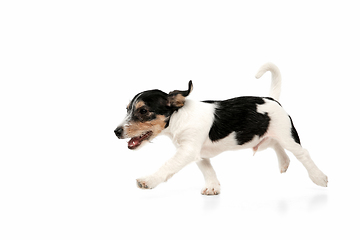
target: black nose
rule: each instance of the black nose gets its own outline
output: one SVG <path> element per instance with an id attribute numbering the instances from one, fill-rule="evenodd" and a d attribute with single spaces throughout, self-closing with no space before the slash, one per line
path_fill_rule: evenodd
<path id="1" fill-rule="evenodd" d="M 122 127 L 121 127 L 117 127 L 114 131 L 116 136 L 120 139 L 121 137 L 122 139 L 123 129 Z"/>

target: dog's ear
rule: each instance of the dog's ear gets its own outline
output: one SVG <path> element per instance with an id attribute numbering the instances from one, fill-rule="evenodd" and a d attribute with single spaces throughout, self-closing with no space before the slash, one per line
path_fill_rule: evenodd
<path id="1" fill-rule="evenodd" d="M 186 97 L 191 93 L 193 89 L 193 85 L 191 79 L 188 84 L 188 90 L 182 91 L 177 90 L 173 91 L 168 94 L 167 105 L 167 106 L 171 107 L 180 108 L 183 106 L 184 106 L 185 100 Z"/>

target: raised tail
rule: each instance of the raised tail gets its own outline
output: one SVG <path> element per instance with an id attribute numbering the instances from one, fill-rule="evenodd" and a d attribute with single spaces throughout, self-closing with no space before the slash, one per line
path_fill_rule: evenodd
<path id="1" fill-rule="evenodd" d="M 279 68 L 274 64 L 269 62 L 260 67 L 260 68 L 258 72 L 255 76 L 258 80 L 265 72 L 270 71 L 272 75 L 272 79 L 270 93 L 269 92 L 270 97 L 271 97 L 278 101 L 280 96 L 281 88 L 281 76 Z"/>

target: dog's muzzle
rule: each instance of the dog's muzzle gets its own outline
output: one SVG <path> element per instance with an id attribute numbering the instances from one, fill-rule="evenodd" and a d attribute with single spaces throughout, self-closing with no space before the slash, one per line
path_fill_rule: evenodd
<path id="1" fill-rule="evenodd" d="M 123 137 L 122 134 L 123 136 L 123 131 L 124 131 L 122 127 L 117 127 L 114 131 L 115 135 L 120 139 L 124 138 Z"/>

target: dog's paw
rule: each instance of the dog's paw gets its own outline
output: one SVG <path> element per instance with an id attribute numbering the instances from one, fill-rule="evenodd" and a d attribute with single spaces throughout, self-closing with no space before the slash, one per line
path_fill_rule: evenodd
<path id="1" fill-rule="evenodd" d="M 283 158 L 285 159 L 281 159 L 281 162 L 279 159 L 279 167 L 280 173 L 284 173 L 286 172 L 288 168 L 290 163 L 290 159 L 288 158 Z"/>
<path id="2" fill-rule="evenodd" d="M 328 179 L 328 177 L 323 173 L 319 170 L 319 171 L 314 172 L 316 173 L 309 174 L 310 179 L 316 184 L 323 187 L 327 187 Z"/>
<path id="3" fill-rule="evenodd" d="M 201 194 L 204 195 L 216 195 L 220 194 L 220 189 L 221 191 L 220 184 L 218 183 L 213 183 L 209 184 L 205 184 L 207 185 L 201 190 Z"/>
<path id="4" fill-rule="evenodd" d="M 160 181 L 156 178 L 150 176 L 148 177 L 140 178 L 136 179 L 137 187 L 141 189 L 152 189 L 156 187 L 161 181 Z"/>
<path id="5" fill-rule="evenodd" d="M 144 181 L 140 179 L 136 179 L 137 185 L 138 188 L 145 189 L 149 189 L 149 188 L 145 181 Z"/>

